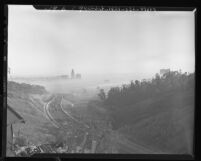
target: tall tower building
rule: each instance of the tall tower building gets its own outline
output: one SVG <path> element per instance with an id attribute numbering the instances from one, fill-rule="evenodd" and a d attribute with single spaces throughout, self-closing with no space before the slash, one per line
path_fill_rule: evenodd
<path id="1" fill-rule="evenodd" d="M 74 79 L 75 77 L 74 69 L 72 69 L 71 74 L 71 79 Z"/>

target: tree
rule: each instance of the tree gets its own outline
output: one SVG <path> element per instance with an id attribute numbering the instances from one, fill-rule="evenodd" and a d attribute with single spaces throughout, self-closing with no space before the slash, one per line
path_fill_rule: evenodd
<path id="1" fill-rule="evenodd" d="M 135 79 L 135 84 L 136 86 L 140 86 L 140 81 L 136 80 Z"/>
<path id="2" fill-rule="evenodd" d="M 106 95 L 104 89 L 100 89 L 100 91 L 98 95 L 99 96 L 101 100 L 105 101 L 106 97 Z"/>

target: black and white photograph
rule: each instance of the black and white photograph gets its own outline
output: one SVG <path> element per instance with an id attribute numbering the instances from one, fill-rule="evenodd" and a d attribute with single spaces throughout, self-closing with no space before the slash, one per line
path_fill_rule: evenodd
<path id="1" fill-rule="evenodd" d="M 38 153 L 53 154 L 184 154 L 193 155 L 195 96 L 195 10 L 190 11 L 158 10 L 105 10 L 92 10 L 88 9 L 82 10 L 55 10 L 37 9 L 32 5 L 8 5 L 8 14 L 7 89 L 7 104 L 6 157 L 30 157 Z"/>

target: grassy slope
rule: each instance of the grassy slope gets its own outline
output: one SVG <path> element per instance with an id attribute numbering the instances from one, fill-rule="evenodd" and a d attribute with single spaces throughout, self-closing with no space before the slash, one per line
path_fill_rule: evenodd
<path id="1" fill-rule="evenodd" d="M 41 93 L 43 89 L 37 93 L 37 91 L 39 87 L 32 93 L 32 89 L 30 89 L 26 87 L 26 90 L 22 90 L 24 89 L 24 85 L 16 83 L 9 82 L 8 84 L 8 88 L 7 93 L 8 91 L 7 99 L 7 103 L 17 112 L 24 118 L 26 124 L 18 123 L 13 126 L 14 128 L 14 134 L 18 136 L 18 132 L 21 136 L 28 138 L 29 141 L 35 144 L 40 144 L 38 143 L 46 142 L 47 139 L 49 139 L 45 134 L 47 130 L 45 127 L 49 126 L 49 121 L 45 116 L 43 112 L 43 107 L 46 99 L 47 101 L 49 96 L 50 98 L 50 94 L 46 93 L 47 92 Z"/>
<path id="2" fill-rule="evenodd" d="M 119 127 L 119 131 L 128 137 L 131 141 L 136 142 L 155 151 L 161 151 L 165 153 L 191 153 L 192 143 L 193 118 L 194 104 L 194 97 L 192 91 L 187 91 L 189 92 L 171 93 L 165 96 L 160 96 L 155 99 L 151 99 L 143 101 L 128 107 L 122 107 L 123 109 L 115 112 L 115 116 L 122 124 L 120 129 Z M 118 122 L 116 119 L 116 125 Z"/>

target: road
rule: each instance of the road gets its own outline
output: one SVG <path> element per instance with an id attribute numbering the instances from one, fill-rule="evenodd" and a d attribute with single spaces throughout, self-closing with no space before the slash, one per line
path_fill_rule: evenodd
<path id="1" fill-rule="evenodd" d="M 125 153 L 136 154 L 164 154 L 163 152 L 159 151 L 155 151 L 148 148 L 144 146 L 137 144 L 139 143 L 132 142 L 126 139 L 122 138 L 117 140 L 117 144 L 118 144 L 122 152 L 123 150 Z"/>

